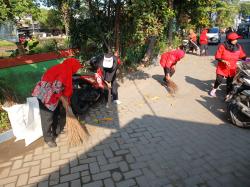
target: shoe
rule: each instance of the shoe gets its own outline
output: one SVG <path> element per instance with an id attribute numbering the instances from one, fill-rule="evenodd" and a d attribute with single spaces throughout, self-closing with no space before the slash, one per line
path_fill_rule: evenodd
<path id="1" fill-rule="evenodd" d="M 215 97 L 216 97 L 216 89 L 212 89 L 209 94 L 210 96 Z"/>
<path id="2" fill-rule="evenodd" d="M 114 100 L 113 103 L 118 104 L 118 105 L 122 103 L 122 102 L 118 100 Z"/>
<path id="3" fill-rule="evenodd" d="M 57 145 L 55 141 L 49 141 L 45 143 L 47 143 L 47 144 L 50 148 L 57 147 Z"/>

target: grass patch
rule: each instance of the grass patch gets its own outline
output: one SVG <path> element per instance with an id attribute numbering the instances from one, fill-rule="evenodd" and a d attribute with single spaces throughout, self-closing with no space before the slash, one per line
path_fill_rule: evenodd
<path id="1" fill-rule="evenodd" d="M 15 46 L 17 45 L 13 42 L 11 42 L 4 40 L 0 40 L 0 47 L 7 47 L 11 46 Z"/>

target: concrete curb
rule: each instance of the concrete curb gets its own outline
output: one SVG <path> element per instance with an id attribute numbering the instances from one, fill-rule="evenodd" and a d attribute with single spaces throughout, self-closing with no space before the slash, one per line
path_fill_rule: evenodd
<path id="1" fill-rule="evenodd" d="M 14 137 L 13 130 L 11 129 L 5 132 L 0 134 L 0 143 L 2 143 Z"/>

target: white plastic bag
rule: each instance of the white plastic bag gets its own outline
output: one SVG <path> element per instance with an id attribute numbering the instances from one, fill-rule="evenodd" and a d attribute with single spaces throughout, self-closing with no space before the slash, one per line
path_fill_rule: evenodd
<path id="1" fill-rule="evenodd" d="M 16 138 L 15 142 L 16 141 L 20 140 L 25 139 L 25 144 L 26 146 L 30 144 L 39 138 L 43 135 L 42 131 L 41 122 L 40 112 L 39 105 L 38 101 L 36 97 L 29 97 L 26 104 L 20 104 L 14 105 L 10 107 L 3 107 L 3 109 L 7 111 L 10 122 L 12 127 L 13 133 Z"/>
<path id="2" fill-rule="evenodd" d="M 27 116 L 26 131 L 25 140 L 25 144 L 26 146 L 30 144 L 41 137 L 43 134 L 41 125 L 41 121 L 39 105 L 38 101 L 36 97 L 30 97 L 28 98 L 27 99 L 27 105 L 28 111 Z"/>
<path id="3" fill-rule="evenodd" d="M 6 111 L 7 111 L 10 122 L 12 127 L 13 133 L 16 138 L 15 142 L 16 141 L 21 140 L 25 138 L 26 134 L 26 129 L 27 111 L 27 105 L 25 104 L 18 104 L 8 107 L 1 107 Z"/>

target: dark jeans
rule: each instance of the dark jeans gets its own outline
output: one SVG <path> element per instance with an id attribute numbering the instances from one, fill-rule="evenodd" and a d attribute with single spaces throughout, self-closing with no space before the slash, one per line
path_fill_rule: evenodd
<path id="1" fill-rule="evenodd" d="M 61 103 L 60 102 L 55 110 L 56 111 L 51 111 L 45 107 L 43 103 L 38 99 L 39 103 L 39 104 L 41 119 L 42 128 L 44 140 L 46 142 L 53 141 L 58 134 L 62 131 L 65 125 L 66 121 L 66 114 L 64 109 Z"/>
<path id="2" fill-rule="evenodd" d="M 206 44 L 201 44 L 200 54 L 201 56 L 204 55 L 208 55 L 208 45 Z M 204 53 L 202 52 L 205 51 Z"/>
<path id="3" fill-rule="evenodd" d="M 113 101 L 114 100 L 118 100 L 118 84 L 115 78 L 111 83 L 112 88 L 111 89 L 111 93 Z"/>
<path id="4" fill-rule="evenodd" d="M 111 82 L 111 95 L 113 100 L 118 100 L 118 83 L 116 79 L 116 74 L 117 70 L 116 70 L 113 75 Z M 106 101 L 108 101 L 108 99 L 106 96 Z"/>
<path id="5" fill-rule="evenodd" d="M 164 75 L 165 75 L 163 79 L 163 81 L 166 81 L 166 77 L 168 73 L 170 76 L 171 78 L 175 72 L 175 70 L 171 68 L 163 68 L 164 70 Z"/>
<path id="6" fill-rule="evenodd" d="M 232 82 L 233 82 L 233 78 L 235 77 L 226 77 L 226 93 L 228 94 L 232 91 L 233 87 Z M 214 87 L 216 90 L 223 81 L 224 76 L 220 75 L 217 74 L 214 86 Z"/>

